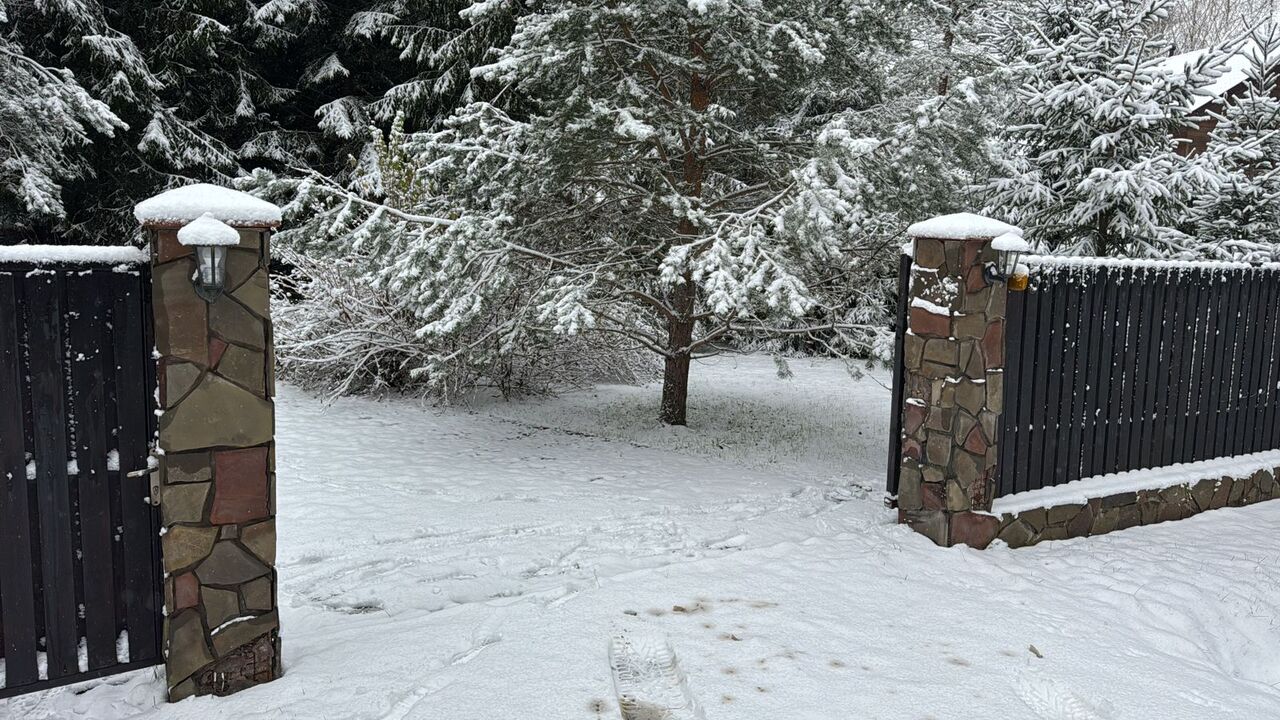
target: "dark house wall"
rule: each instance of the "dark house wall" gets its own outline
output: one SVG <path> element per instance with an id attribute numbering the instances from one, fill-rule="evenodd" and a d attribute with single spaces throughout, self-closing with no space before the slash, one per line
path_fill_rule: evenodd
<path id="1" fill-rule="evenodd" d="M 1224 110 L 1224 103 L 1220 100 L 1215 100 L 1197 111 L 1195 116 L 1201 119 L 1195 128 L 1186 128 L 1176 133 L 1175 137 L 1181 141 L 1178 146 L 1179 153 L 1188 156 L 1196 154 L 1204 150 L 1207 146 L 1210 134 L 1218 123 L 1216 116 L 1221 114 Z M 1237 97 L 1245 91 L 1246 83 L 1242 82 L 1227 91 L 1222 98 Z M 1272 96 L 1280 100 L 1280 82 L 1273 84 L 1272 91 Z"/>

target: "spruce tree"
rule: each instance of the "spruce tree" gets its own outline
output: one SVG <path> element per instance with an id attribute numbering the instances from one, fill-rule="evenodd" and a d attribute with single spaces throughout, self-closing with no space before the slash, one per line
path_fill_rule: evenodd
<path id="1" fill-rule="evenodd" d="M 1273 24 L 1253 30 L 1243 51 L 1250 60 L 1243 90 L 1228 97 L 1211 133 L 1206 156 L 1223 174 L 1220 193 L 1203 195 L 1196 204 L 1196 235 L 1199 241 L 1197 254 L 1215 258 L 1251 261 L 1280 261 L 1280 25 Z"/>
<path id="2" fill-rule="evenodd" d="M 159 94 L 165 105 L 176 109 L 182 120 L 194 130 L 216 139 L 234 152 L 237 165 L 293 161 L 307 153 L 308 147 L 290 142 L 288 136 L 280 134 L 273 115 L 292 94 L 288 85 L 277 86 L 263 75 L 270 54 L 284 54 L 289 49 L 290 35 L 264 19 L 270 16 L 271 4 L 264 6 L 267 12 L 243 0 L 167 0 L 159 3 L 104 0 L 119 16 L 118 26 L 141 48 L 149 67 L 162 84 Z"/>
<path id="3" fill-rule="evenodd" d="M 50 228 L 66 215 L 62 185 L 90 175 L 91 169 L 80 154 L 91 143 L 110 138 L 126 126 L 105 104 L 91 96 L 68 69 L 47 66 L 29 55 L 17 39 L 17 24 L 30 20 L 0 3 L 0 233 L 48 243 Z"/>
<path id="4" fill-rule="evenodd" d="M 181 84 L 206 69 L 201 65 L 155 66 L 146 49 L 135 41 L 147 19 L 159 23 L 157 4 L 91 0 L 54 0 L 9 7 L 8 39 L 23 46 L 34 62 L 70 71 L 89 96 L 106 105 L 121 122 L 110 136 L 66 147 L 66 162 L 82 169 L 60 185 L 61 206 L 53 230 L 72 241 L 118 243 L 136 236 L 137 229 L 129 211 L 134 203 L 167 186 L 193 178 L 228 180 L 240 170 L 235 149 L 209 132 L 222 120 L 206 105 L 203 115 L 193 115 L 182 104 L 190 100 Z M 26 228 L 43 220 L 35 215 L 20 215 L 12 222 Z M 8 101 L 20 103 L 29 100 L 18 95 Z M 234 115 L 235 107 L 225 108 L 226 115 Z M 175 32 L 175 43 L 184 36 Z M 155 42 L 171 39 L 154 37 Z"/>
<path id="5" fill-rule="evenodd" d="M 505 44 L 513 28 L 514 3 L 500 3 L 482 19 L 471 22 L 459 13 L 470 4 L 464 0 L 331 0 L 322 4 L 311 0 L 271 0 L 256 14 L 274 28 L 282 41 L 265 50 L 264 74 L 276 85 L 293 89 L 287 101 L 271 113 L 278 125 L 267 136 L 282 139 L 281 144 L 299 148 L 304 159 L 291 167 L 314 169 L 330 177 L 346 179 L 353 169 L 357 174 L 370 172 L 369 130 L 372 125 L 386 130 L 398 113 L 408 131 L 431 129 L 459 106 L 497 92 L 471 76 L 471 69 L 487 61 L 495 50 Z M 363 163 L 354 169 L 352 158 Z"/>
<path id="6" fill-rule="evenodd" d="M 61 138 L 58 168 L 46 164 L 45 180 L 25 170 L 31 194 L 38 185 L 49 213 L 11 212 L 9 225 L 51 225 L 72 241 L 117 243 L 136 234 L 129 207 L 167 186 L 198 180 L 229 183 L 255 166 L 297 173 L 315 169 L 334 177 L 361 176 L 372 172 L 368 130 L 372 123 L 387 128 L 397 112 L 404 113 L 409 129 L 431 128 L 458 106 L 486 94 L 470 71 L 510 36 L 514 4 L 493 3 L 481 18 L 462 18 L 463 0 L 268 0 L 259 4 L 229 0 L 50 0 L 8 5 L 2 38 L 39 66 L 73 73 L 71 84 L 42 79 L 43 87 L 77 85 L 118 119 L 109 135 L 81 143 L 82 131 L 57 132 L 58 122 L 46 118 L 47 136 Z M 30 102 L 31 81 L 14 74 L 2 100 L 14 108 Z"/>
<path id="7" fill-rule="evenodd" d="M 1176 228 L 1186 218 L 1188 202 L 1198 191 L 1213 185 L 1213 175 L 1175 151 L 1174 132 L 1192 124 L 1187 115 L 1194 92 L 1215 77 L 1218 54 L 1209 53 L 1182 73 L 1169 73 L 1161 64 L 1171 48 L 1155 36 L 1156 23 L 1166 15 L 1170 0 L 1040 0 L 1031 14 L 1032 39 L 1015 70 L 1021 81 L 1017 99 L 1008 115 L 1003 168 L 988 185 L 988 212 L 1023 227 L 1029 237 L 1054 252 L 1106 255 L 1167 255 L 1182 252 L 1191 241 Z"/>

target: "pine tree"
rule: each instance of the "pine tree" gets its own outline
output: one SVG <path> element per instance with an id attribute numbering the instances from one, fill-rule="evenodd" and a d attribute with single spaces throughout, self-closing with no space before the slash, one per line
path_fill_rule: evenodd
<path id="1" fill-rule="evenodd" d="M 804 321 L 823 305 L 832 319 L 822 330 L 855 335 L 872 329 L 841 320 L 841 311 L 824 290 L 878 263 L 885 238 L 862 231 L 880 217 L 875 190 L 883 168 L 906 156 L 913 131 L 888 132 L 873 110 L 884 105 L 886 51 L 896 39 L 891 10 L 868 0 L 667 3 L 658 1 L 553 0 L 519 18 L 511 43 L 492 64 L 472 73 L 520 98 L 517 108 L 479 101 L 459 111 L 442 130 L 390 138 L 378 156 L 390 160 L 368 175 L 363 196 L 318 179 L 274 182 L 267 192 L 297 193 L 289 209 L 314 223 L 293 236 L 317 246 L 333 239 L 374 266 L 373 281 L 405 298 L 420 321 L 419 336 L 440 349 L 422 372 L 442 374 L 447 363 L 477 352 L 499 352 L 531 334 L 575 335 L 590 332 L 619 336 L 662 357 L 665 367 L 661 420 L 685 423 L 689 364 L 738 332 L 809 333 L 818 330 Z M 470 23 L 485 22 L 503 4 L 478 1 L 465 11 Z"/>
<path id="2" fill-rule="evenodd" d="M 912 93 L 927 92 L 938 95 L 947 95 L 955 83 L 967 78 L 992 80 L 1004 73 L 1005 58 L 1010 54 L 1010 43 L 1016 43 L 1025 30 L 1020 24 L 1022 3 L 1015 0 L 930 0 L 910 5 L 900 16 L 901 32 L 911 39 L 890 70 L 891 82 Z"/>
<path id="3" fill-rule="evenodd" d="M 1272 24 L 1254 30 L 1244 50 L 1250 62 L 1243 92 L 1227 98 L 1215 128 L 1211 131 L 1206 156 L 1224 175 L 1219 194 L 1205 194 L 1196 205 L 1196 235 L 1200 241 L 1199 254 L 1215 258 L 1249 261 L 1280 261 L 1280 25 Z"/>
<path id="4" fill-rule="evenodd" d="M 1040 0 L 1031 16 L 1033 37 L 1015 72 L 1022 78 L 1017 101 L 1011 110 L 1005 139 L 1006 159 L 999 175 L 988 184 L 988 212 L 1024 227 L 1029 237 L 1055 252 L 1106 255 L 1169 255 L 1183 251 L 1192 242 L 1175 228 L 1186 218 L 1189 199 L 1216 181 L 1202 164 L 1175 153 L 1174 131 L 1191 124 L 1187 117 L 1193 94 L 1219 73 L 1220 55 L 1210 52 L 1183 73 L 1169 73 L 1161 64 L 1170 47 L 1153 36 L 1154 25 L 1166 15 L 1170 0 Z"/>
<path id="5" fill-rule="evenodd" d="M 993 151 L 1002 109 L 1009 105 L 1013 82 L 1004 61 L 1012 40 L 1025 32 L 1019 12 L 1021 3 L 1004 1 L 940 0 L 925 3 L 902 15 L 903 33 L 910 37 L 910 45 L 893 61 L 888 75 L 887 106 L 877 112 L 898 138 L 901 151 L 894 164 L 884 168 L 895 176 L 895 182 L 882 183 L 881 191 L 895 194 L 893 200 L 880 199 L 886 209 L 893 208 L 898 233 L 912 222 L 970 207 L 973 187 L 985 183 L 996 164 Z"/>

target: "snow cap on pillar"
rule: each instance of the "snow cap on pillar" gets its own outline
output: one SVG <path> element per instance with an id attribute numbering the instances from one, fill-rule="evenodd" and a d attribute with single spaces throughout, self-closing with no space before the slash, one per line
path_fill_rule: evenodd
<path id="1" fill-rule="evenodd" d="M 992 248 L 998 251 L 1025 253 L 1031 251 L 1031 244 L 1022 236 L 1022 232 L 1019 228 L 1017 232 L 1009 232 L 994 238 L 992 242 Z"/>
<path id="2" fill-rule="evenodd" d="M 183 226 L 177 233 L 178 242 L 185 246 L 236 246 L 240 241 L 239 233 L 231 226 L 217 219 L 212 213 L 207 212 Z"/>
<path id="3" fill-rule="evenodd" d="M 199 183 L 169 190 L 136 204 L 134 212 L 135 217 L 143 226 L 156 227 L 180 227 L 192 222 L 205 215 L 209 215 L 212 219 L 233 227 L 246 228 L 274 228 L 280 224 L 282 217 L 281 208 L 264 200 L 234 189 L 203 183 Z"/>
<path id="4" fill-rule="evenodd" d="M 908 236 L 912 238 L 929 238 L 943 240 L 960 240 L 993 238 L 1006 235 L 1022 236 L 1023 232 L 1020 228 L 994 219 L 968 212 L 960 212 L 936 217 L 913 224 L 907 229 Z"/>

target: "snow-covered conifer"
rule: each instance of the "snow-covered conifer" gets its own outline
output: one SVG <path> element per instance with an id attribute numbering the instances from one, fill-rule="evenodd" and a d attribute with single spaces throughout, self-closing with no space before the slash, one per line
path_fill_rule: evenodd
<path id="1" fill-rule="evenodd" d="M 1242 52 L 1250 59 L 1242 92 L 1228 96 L 1209 139 L 1206 158 L 1223 172 L 1220 192 L 1205 194 L 1196 204 L 1195 234 L 1199 242 L 1199 255 L 1221 259 L 1280 261 L 1280 25 L 1272 24 L 1254 30 Z"/>
<path id="2" fill-rule="evenodd" d="M 0 229 L 29 231 L 46 228 L 65 217 L 62 187 L 64 183 L 84 176 L 91 170 L 77 153 L 96 138 L 112 136 L 126 126 L 104 103 L 92 97 L 67 69 L 49 67 L 27 55 L 23 47 L 13 40 L 3 24 L 9 22 L 4 5 L 0 4 L 0 86 L 0 168 Z"/>
<path id="3" fill-rule="evenodd" d="M 831 305 L 823 331 L 856 335 L 868 329 L 844 320 L 822 288 L 876 267 L 887 243 L 863 229 L 879 213 L 875 191 L 879 168 L 907 147 L 872 109 L 883 106 L 885 53 L 893 34 L 890 10 L 871 0 L 839 0 L 818 5 L 788 0 L 749 3 L 574 0 L 550 0 L 519 17 L 510 45 L 473 75 L 519 97 L 519 108 L 479 101 L 459 111 L 442 130 L 390 138 L 363 178 L 365 196 L 317 179 L 275 182 L 268 190 L 295 193 L 289 209 L 314 220 L 295 239 L 338 238 L 346 251 L 365 256 L 379 285 L 406 299 L 421 323 L 417 335 L 441 348 L 422 371 L 441 374 L 446 363 L 475 352 L 496 352 L 530 334 L 570 336 L 591 332 L 617 336 L 662 356 L 666 366 L 661 418 L 668 423 L 684 423 L 689 362 L 739 332 L 811 333 L 814 308 Z M 472 22 L 483 21 L 504 3 L 474 2 L 464 15 Z"/>
<path id="4" fill-rule="evenodd" d="M 1018 97 L 1009 111 L 1003 167 L 990 185 L 987 211 L 1021 226 L 1043 247 L 1056 252 L 1107 255 L 1165 255 L 1182 253 L 1192 242 L 1175 228 L 1186 218 L 1189 199 L 1214 183 L 1217 176 L 1175 151 L 1175 132 L 1190 125 L 1187 115 L 1194 92 L 1218 75 L 1218 53 L 1208 53 L 1181 72 L 1170 72 L 1161 64 L 1170 47 L 1152 34 L 1156 23 L 1166 15 L 1169 0 L 1040 0 L 1031 16 L 1032 38 L 1016 69 L 1021 81 Z"/>
<path id="5" fill-rule="evenodd" d="M 136 201 L 185 178 L 227 178 L 239 170 L 235 150 L 210 132 L 217 123 L 208 104 L 186 109 L 186 81 L 207 70 L 200 64 L 153 65 L 146 46 L 135 41 L 140 23 L 155 22 L 154 33 L 168 33 L 167 18 L 161 17 L 170 3 L 125 8 L 112 0 L 57 1 L 10 5 L 4 31 L 7 42 L 20 46 L 35 64 L 68 70 L 86 93 L 120 120 L 111 136 L 98 135 L 93 143 L 74 143 L 74 133 L 63 148 L 65 164 L 81 168 L 61 181 L 61 203 L 56 230 L 79 241 L 117 243 L 136 234 L 136 226 L 128 210 Z M 8 94 L 13 86 L 4 86 L 4 101 L 33 110 L 30 96 Z M 224 30 L 215 23 L 205 23 L 202 32 L 216 38 Z M 159 40 L 179 42 L 184 35 L 159 35 Z M 29 215 L 16 221 L 27 226 L 39 219 Z M 235 113 L 235 106 L 219 109 L 218 115 Z"/>
<path id="6" fill-rule="evenodd" d="M 487 61 L 509 38 L 518 3 L 504 1 L 489 3 L 482 17 L 478 11 L 468 20 L 459 13 L 470 4 L 464 0 L 268 0 L 255 15 L 274 30 L 262 34 L 274 41 L 267 55 L 278 54 L 284 61 L 266 64 L 270 80 L 293 91 L 270 115 L 279 126 L 263 133 L 259 143 L 268 141 L 302 150 L 293 166 L 313 169 L 344 181 L 368 171 L 370 125 L 386 129 L 398 113 L 411 131 L 434 128 L 459 105 L 497 93 L 472 76 L 470 69 Z M 268 162 L 266 166 L 278 168 L 288 163 Z"/>

